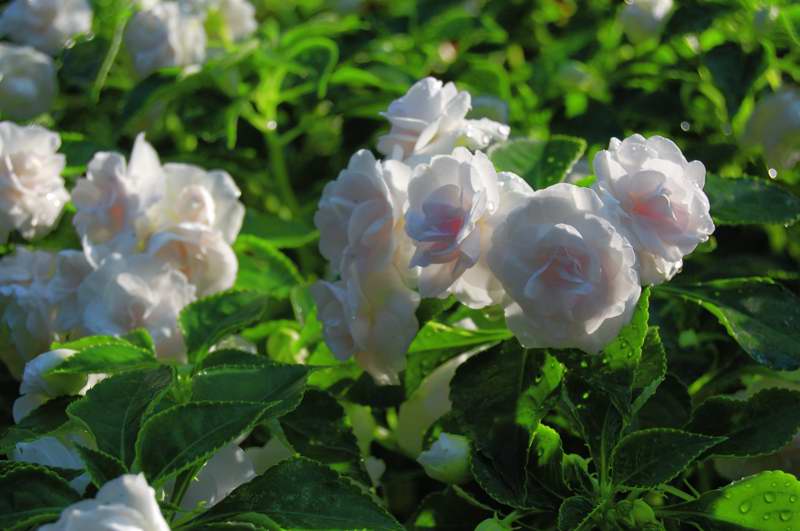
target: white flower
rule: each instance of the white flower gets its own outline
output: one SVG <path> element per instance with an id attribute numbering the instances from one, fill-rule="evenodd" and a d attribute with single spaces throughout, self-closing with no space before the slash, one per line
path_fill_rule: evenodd
<path id="1" fill-rule="evenodd" d="M 470 442 L 465 436 L 450 434 L 443 432 L 430 448 L 420 454 L 417 460 L 424 468 L 427 474 L 432 478 L 445 483 L 466 483 L 471 477 L 469 466 Z"/>
<path id="2" fill-rule="evenodd" d="M 467 352 L 451 359 L 437 368 L 429 375 L 423 381 L 420 385 L 399 408 L 397 427 L 395 434 L 399 447 L 410 456 L 416 458 L 422 450 L 423 437 L 432 424 L 451 410 L 452 404 L 449 397 L 450 389 L 450 383 L 458 367 L 471 357 L 476 352 Z"/>
<path id="3" fill-rule="evenodd" d="M 143 474 L 125 474 L 107 483 L 98 492 L 94 499 L 82 500 L 63 510 L 58 521 L 39 527 L 40 531 L 69 531 L 78 530 L 111 531 L 119 530 L 132 531 L 169 531 L 169 527 L 160 511 L 153 488 L 149 486 Z"/>
<path id="4" fill-rule="evenodd" d="M 273 466 L 293 456 L 295 451 L 288 447 L 277 437 L 272 437 L 264 447 L 250 447 L 245 450 L 246 457 L 253 465 L 256 474 L 260 475 Z"/>
<path id="5" fill-rule="evenodd" d="M 97 382 L 98 378 L 95 374 L 90 377 L 84 374 L 45 374 L 50 370 L 56 367 L 75 354 L 75 351 L 67 349 L 57 349 L 38 355 L 25 365 L 20 390 L 20 397 L 13 403 L 13 420 L 18 423 L 35 409 L 53 398 L 66 395 L 82 395 Z"/>
<path id="6" fill-rule="evenodd" d="M 149 9 L 137 12 L 128 25 L 125 35 L 125 44 L 132 56 L 135 67 L 140 76 L 144 77 L 157 70 L 167 67 L 184 67 L 203 63 L 206 55 L 206 37 L 202 17 L 195 15 L 182 8 L 177 2 L 169 1 L 156 4 Z"/>
<path id="7" fill-rule="evenodd" d="M 181 507 L 186 510 L 194 510 L 201 502 L 206 507 L 211 507 L 220 501 L 241 485 L 249 481 L 256 476 L 254 465 L 246 453 L 234 443 L 229 443 L 214 454 L 200 470 L 196 477 L 187 490 L 181 503 Z"/>
<path id="8" fill-rule="evenodd" d="M 509 298 L 505 311 L 507 325 L 526 348 L 580 348 L 589 353 L 597 352 L 616 337 L 621 327 L 630 320 L 641 291 L 637 272 L 635 254 L 631 245 L 606 218 L 607 210 L 600 198 L 593 190 L 562 183 L 533 193 L 502 222 L 494 232 L 489 258 L 492 270 L 505 289 Z"/>
<path id="9" fill-rule="evenodd" d="M 657 136 L 646 139 L 640 135 L 634 135 L 622 141 L 612 138 L 608 150 L 601 151 L 595 156 L 594 167 L 597 177 L 595 188 L 605 199 L 618 206 L 618 225 L 631 242 L 637 254 L 642 284 L 656 284 L 670 279 L 682 267 L 682 258 L 693 251 L 699 243 L 706 241 L 715 228 L 709 212 L 709 201 L 703 190 L 706 170 L 700 161 L 687 162 L 679 148 L 670 140 Z"/>
<path id="10" fill-rule="evenodd" d="M 25 363 L 42 352 L 49 350 L 49 346 L 56 336 L 56 319 L 55 310 L 49 300 L 48 284 L 54 269 L 55 259 L 52 254 L 42 251 L 31 252 L 24 248 L 18 248 L 15 253 L 0 260 L 0 307 L 2 307 L 1 325 L 7 326 L 14 349 L 0 349 L 0 355 L 13 375 L 17 377 L 21 376 Z"/>
<path id="11" fill-rule="evenodd" d="M 112 335 L 121 335 L 140 327 L 146 328 L 153 338 L 159 357 L 183 360 L 185 356 L 185 347 L 177 324 L 178 312 L 195 299 L 196 291 L 183 274 L 145 254 L 134 255 L 125 258 L 118 254 L 113 254 L 104 260 L 101 266 L 87 277 L 78 289 L 78 300 L 85 327 L 91 334 Z"/>
<path id="12" fill-rule="evenodd" d="M 362 272 L 384 268 L 391 262 L 398 247 L 406 237 L 402 230 L 403 216 L 407 202 L 407 188 L 411 173 L 410 167 L 396 161 L 378 162 L 369 150 L 360 150 L 352 156 L 346 169 L 342 171 L 336 179 L 325 186 L 313 221 L 320 232 L 320 251 L 331 263 L 332 268 L 336 273 L 346 267 L 341 263 L 346 259 L 355 263 L 358 270 Z"/>
<path id="13" fill-rule="evenodd" d="M 72 193 L 72 198 L 77 210 L 72 222 L 81 238 L 88 259 L 96 267 L 112 252 L 132 253 L 141 245 L 135 227 L 151 206 L 162 199 L 165 177 L 157 154 L 141 133 L 137 138 L 128 165 L 123 156 L 117 153 L 99 152 L 90 161 L 86 177 L 79 179 Z"/>
<path id="14" fill-rule="evenodd" d="M 149 255 L 181 272 L 197 290 L 197 296 L 201 297 L 229 289 L 234 285 L 238 268 L 237 257 L 228 243 L 223 240 L 221 234 L 198 224 L 187 223 L 176 226 L 171 231 L 155 233 L 150 240 L 147 251 Z"/>
<path id="15" fill-rule="evenodd" d="M 43 236 L 55 226 L 69 197 L 61 174 L 65 165 L 65 157 L 57 152 L 60 145 L 60 136 L 39 126 L 19 126 L 11 122 L 0 122 L 0 243 L 4 243 L 10 231 L 18 230 L 23 237 L 29 240 Z"/>
<path id="16" fill-rule="evenodd" d="M 319 281 L 310 288 L 317 305 L 319 318 L 323 324 L 326 343 L 337 358 L 344 360 L 351 356 L 380 384 L 398 383 L 398 373 L 405 367 L 405 355 L 419 328 L 415 313 L 419 300 L 419 295 L 406 287 L 403 276 L 393 267 L 360 276 L 351 272 L 345 275 L 345 280 L 334 283 Z"/>
<path id="17" fill-rule="evenodd" d="M 55 65 L 50 57 L 30 47 L 11 45 L 0 43 L 0 114 L 13 120 L 22 121 L 33 118 L 50 110 L 58 90 Z"/>
<path id="18" fill-rule="evenodd" d="M 749 120 L 743 140 L 746 145 L 760 145 L 763 150 L 765 159 L 770 168 L 777 170 L 785 170 L 790 169 L 800 162 L 800 91 L 794 88 L 785 88 L 759 100 Z"/>
<path id="19" fill-rule="evenodd" d="M 458 91 L 453 83 L 444 84 L 435 78 L 427 77 L 414 84 L 405 95 L 391 103 L 387 112 L 383 114 L 391 124 L 390 132 L 379 139 L 377 148 L 379 152 L 394 159 L 405 160 L 411 165 L 429 160 L 434 155 L 449 154 L 455 146 L 464 141 L 472 149 L 486 148 L 493 140 L 506 140 L 510 131 L 508 126 L 487 119 L 469 120 L 465 118 L 471 106 L 470 93 Z"/>
<path id="20" fill-rule="evenodd" d="M 625 5 L 620 14 L 620 19 L 625 33 L 629 40 L 635 44 L 639 43 L 651 38 L 659 36 L 673 6 L 673 0 L 632 0 Z"/>
<path id="21" fill-rule="evenodd" d="M 13 461 L 30 463 L 71 470 L 84 470 L 84 465 L 79 455 L 72 445 L 75 437 L 63 439 L 59 437 L 47 436 L 28 442 L 17 443 L 11 457 Z M 69 482 L 71 487 L 80 493 L 84 492 L 90 480 L 88 474 L 84 473 L 79 475 Z"/>
<path id="22" fill-rule="evenodd" d="M 91 29 L 93 12 L 87 0 L 13 0 L 0 15 L 0 35 L 6 35 L 13 41 L 34 47 L 50 55 L 56 55 L 67 43 L 71 38 L 79 34 L 88 33 Z"/>
<path id="23" fill-rule="evenodd" d="M 48 302 L 55 308 L 56 316 L 56 329 L 59 333 L 80 332 L 82 320 L 77 308 L 77 292 L 80 285 L 86 277 L 93 269 L 83 252 L 75 250 L 62 250 L 55 257 L 55 268 L 47 286 L 47 294 Z"/>
<path id="24" fill-rule="evenodd" d="M 197 224 L 219 233 L 225 242 L 232 244 L 240 231 L 243 222 L 245 210 L 243 205 L 239 200 L 241 193 L 231 176 L 226 172 L 219 170 L 208 171 L 196 166 L 177 163 L 168 163 L 163 166 L 164 180 L 159 201 L 152 203 L 147 213 L 146 227 L 140 225 L 139 232 L 151 233 L 170 229 L 181 224 Z"/>
<path id="25" fill-rule="evenodd" d="M 222 36 L 225 40 L 234 41 L 234 42 L 243 40 L 252 35 L 258 29 L 258 23 L 255 17 L 256 11 L 252 4 L 247 0 L 205 0 L 202 4 L 204 3 L 207 10 L 220 17 L 222 24 Z M 193 3 L 197 0 L 184 0 Z"/>
<path id="26" fill-rule="evenodd" d="M 485 261 L 486 252 L 490 244 L 494 224 L 493 217 L 500 211 L 501 185 L 491 161 L 481 152 L 471 153 L 463 148 L 456 148 L 451 155 L 440 155 L 433 158 L 430 165 L 418 165 L 408 188 L 409 207 L 406 213 L 406 232 L 417 247 L 409 265 L 422 268 L 419 279 L 419 289 L 422 297 L 442 297 L 452 292 L 463 303 L 476 309 L 497 302 L 495 281 Z M 512 179 L 511 174 L 503 176 L 503 180 Z"/>

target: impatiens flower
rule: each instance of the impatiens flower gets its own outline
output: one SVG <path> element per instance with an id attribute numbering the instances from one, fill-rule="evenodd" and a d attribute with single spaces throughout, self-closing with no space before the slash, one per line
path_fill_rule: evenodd
<path id="1" fill-rule="evenodd" d="M 227 172 L 219 170 L 208 171 L 196 166 L 178 163 L 168 163 L 163 166 L 163 182 L 158 201 L 151 204 L 147 212 L 147 221 L 139 221 L 138 231 L 148 234 L 168 229 L 183 224 L 196 224 L 219 233 L 225 243 L 232 244 L 240 231 L 243 222 L 245 210 L 239 199 L 242 194 L 233 179 Z"/>
<path id="2" fill-rule="evenodd" d="M 13 0 L 5 9 L 0 17 L 0 35 L 6 35 L 13 41 L 34 47 L 50 55 L 56 55 L 73 36 L 91 31 L 92 22 L 92 10 L 88 0 Z"/>
<path id="3" fill-rule="evenodd" d="M 156 233 L 151 238 L 146 252 L 157 261 L 168 264 L 185 275 L 188 280 L 197 290 L 197 296 L 201 297 L 229 289 L 234 285 L 238 268 L 237 258 L 231 246 L 223 239 L 221 234 L 199 224 L 186 223 L 177 226 L 168 231 Z"/>
<path id="4" fill-rule="evenodd" d="M 455 146 L 462 142 L 472 149 L 486 148 L 492 141 L 507 139 L 510 130 L 508 126 L 487 119 L 475 120 L 467 120 L 466 116 L 471 107 L 470 93 L 458 91 L 453 83 L 444 84 L 435 78 L 427 77 L 414 84 L 405 95 L 391 103 L 387 112 L 383 114 L 391 124 L 390 132 L 379 139 L 377 148 L 379 152 L 394 159 L 404 160 L 411 165 L 428 161 L 435 155 L 449 154 Z"/>
<path id="5" fill-rule="evenodd" d="M 594 354 L 616 337 L 623 325 L 629 322 L 641 291 L 636 266 L 636 256 L 630 243 L 607 219 L 607 207 L 593 190 L 561 183 L 531 194 L 495 230 L 488 259 L 491 269 L 503 286 L 509 299 L 505 307 L 506 323 L 521 343 L 528 348 L 579 348 Z"/>
<path id="6" fill-rule="evenodd" d="M 352 156 L 347 168 L 340 173 L 336 180 L 329 183 L 325 186 L 314 221 L 320 232 L 320 251 L 331 263 L 332 269 L 337 272 L 342 269 L 342 261 L 347 257 L 356 264 L 357 269 L 362 272 L 381 269 L 394 259 L 394 254 L 403 239 L 407 239 L 402 229 L 403 215 L 407 202 L 407 189 L 412 170 L 398 161 L 378 162 L 369 150 L 361 150 Z"/>
<path id="7" fill-rule="evenodd" d="M 245 452 L 237 444 L 229 443 L 214 454 L 210 460 L 201 468 L 196 477 L 191 483 L 185 494 L 181 503 L 181 507 L 186 510 L 192 510 L 202 503 L 204 507 L 211 507 L 220 501 L 238 487 L 254 478 L 256 474 L 253 463 Z"/>
<path id="8" fill-rule="evenodd" d="M 683 257 L 690 253 L 702 242 L 706 241 L 715 228 L 711 218 L 709 201 L 703 190 L 706 169 L 700 161 L 687 162 L 679 148 L 670 140 L 657 136 L 646 139 L 640 135 L 634 135 L 623 140 L 612 139 L 608 150 L 601 151 L 595 156 L 594 167 L 597 178 L 595 188 L 606 200 L 617 205 L 619 217 L 618 224 L 633 245 L 639 264 L 642 284 L 657 284 L 670 279 L 681 269 Z"/>
<path id="9" fill-rule="evenodd" d="M 123 156 L 117 153 L 99 152 L 90 160 L 86 177 L 79 180 L 71 195 L 77 211 L 72 221 L 82 241 L 87 257 L 96 268 L 111 252 L 130 253 L 136 251 L 140 244 L 136 231 L 136 225 L 153 204 L 163 198 L 164 174 L 157 154 L 141 133 L 137 138 L 128 165 Z"/>
<path id="10" fill-rule="evenodd" d="M 84 464 L 73 444 L 81 437 L 57 436 L 45 436 L 30 442 L 23 442 L 17 443 L 10 456 L 13 461 L 29 463 L 70 470 L 84 470 Z M 73 489 L 82 494 L 88 485 L 90 479 L 87 473 L 83 473 L 68 482 Z"/>
<path id="11" fill-rule="evenodd" d="M 55 226 L 69 197 L 61 174 L 65 165 L 65 157 L 57 152 L 61 142 L 59 135 L 39 126 L 19 126 L 11 122 L 0 122 L 0 243 L 5 243 L 10 232 L 17 229 L 24 238 L 29 240 L 43 236 Z"/>
<path id="12" fill-rule="evenodd" d="M 41 353 L 49 350 L 49 346 L 56 336 L 56 313 L 49 299 L 48 285 L 54 268 L 55 259 L 52 254 L 42 251 L 31 252 L 24 248 L 18 248 L 14 254 L 3 258 L 0 262 L 0 307 L 2 311 L 0 322 L 8 328 L 13 349 L 0 349 L 0 356 L 15 377 L 20 377 L 26 362 Z"/>
<path id="13" fill-rule="evenodd" d="M 500 184 L 493 163 L 481 152 L 471 153 L 465 148 L 456 148 L 451 155 L 441 155 L 433 158 L 430 165 L 417 166 L 408 188 L 409 207 L 406 213 L 406 231 L 416 247 L 410 263 L 411 267 L 421 267 L 419 290 L 422 297 L 440 297 L 452 292 L 463 303 L 476 309 L 499 301 L 494 301 L 491 292 L 494 279 L 485 261 L 485 253 L 490 245 L 493 217 L 500 209 Z"/>
<path id="14" fill-rule="evenodd" d="M 419 295 L 407 287 L 401 274 L 395 268 L 391 267 L 367 275 L 345 274 L 345 280 L 334 283 L 319 281 L 310 288 L 318 309 L 318 317 L 323 323 L 325 340 L 336 357 L 343 360 L 352 356 L 378 383 L 385 384 L 398 382 L 398 374 L 405 366 L 405 355 L 419 328 L 415 313 L 420 300 Z"/>
<path id="15" fill-rule="evenodd" d="M 449 397 L 450 391 L 450 383 L 458 367 L 471 357 L 476 352 L 468 352 L 454 357 L 438 367 L 426 377 L 420 385 L 399 408 L 397 427 L 395 436 L 399 446 L 407 455 L 416 458 L 422 450 L 423 439 L 426 432 L 432 424 L 451 410 L 452 404 Z"/>
<path id="16" fill-rule="evenodd" d="M 185 356 L 185 348 L 177 323 L 179 312 L 196 297 L 196 289 L 188 281 L 184 274 L 144 254 L 139 254 L 127 257 L 117 254 L 113 254 L 104 260 L 101 266 L 87 277 L 78 290 L 79 307 L 83 313 L 83 324 L 89 333 L 103 335 L 122 335 L 136 328 L 146 328 L 153 338 L 159 357 L 183 360 Z"/>
<path id="17" fill-rule="evenodd" d="M 107 531 L 121 530 L 130 531 L 169 531 L 169 527 L 160 511 L 153 488 L 149 486 L 143 474 L 125 474 L 103 485 L 94 499 L 82 500 L 64 509 L 57 522 L 39 527 L 40 531 L 65 531 L 80 530 Z"/>
<path id="18" fill-rule="evenodd" d="M 13 404 L 13 419 L 17 424 L 32 411 L 52 399 L 60 396 L 71 395 L 82 395 L 99 380 L 99 376 L 95 375 L 88 376 L 84 374 L 47 374 L 47 372 L 56 367 L 75 354 L 75 351 L 67 349 L 56 349 L 39 355 L 27 363 L 24 370 L 20 390 L 20 396 Z"/>
<path id="19" fill-rule="evenodd" d="M 430 477 L 444 483 L 455 484 L 467 482 L 471 477 L 469 466 L 470 442 L 466 437 L 454 434 L 441 433 L 435 443 L 427 450 L 421 453 L 417 459 Z"/>
<path id="20" fill-rule="evenodd" d="M 256 474 L 260 475 L 273 466 L 293 456 L 295 451 L 288 447 L 277 437 L 273 437 L 262 447 L 250 447 L 245 450 L 246 457 L 253 465 Z"/>
<path id="21" fill-rule="evenodd" d="M 800 162 L 800 91 L 795 88 L 785 88 L 759 100 L 749 120 L 743 140 L 746 145 L 760 145 L 763 150 L 765 159 L 770 168 L 776 170 L 785 170 L 790 169 Z"/>
<path id="22" fill-rule="evenodd" d="M 0 114 L 13 120 L 22 121 L 31 119 L 50 110 L 58 90 L 55 65 L 50 57 L 28 46 L 17 46 L 0 43 Z"/>
<path id="23" fill-rule="evenodd" d="M 125 44 L 133 59 L 134 65 L 140 76 L 144 77 L 157 70 L 167 67 L 184 67 L 203 63 L 206 56 L 206 35 L 203 25 L 203 18 L 190 12 L 174 1 L 166 1 L 153 5 L 150 9 L 139 11 L 129 22 L 125 35 Z"/>
<path id="24" fill-rule="evenodd" d="M 673 0 L 632 0 L 625 5 L 620 14 L 620 19 L 625 33 L 630 41 L 636 44 L 659 36 L 666 22 L 673 5 Z"/>
<path id="25" fill-rule="evenodd" d="M 222 32 L 221 37 L 225 40 L 234 42 L 243 40 L 252 35 L 259 26 L 255 17 L 256 12 L 254 6 L 247 0 L 205 0 L 210 15 L 219 17 L 222 27 L 218 29 Z"/>

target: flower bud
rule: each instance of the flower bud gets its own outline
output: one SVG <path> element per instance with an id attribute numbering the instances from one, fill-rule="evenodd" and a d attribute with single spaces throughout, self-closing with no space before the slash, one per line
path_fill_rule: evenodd
<path id="1" fill-rule="evenodd" d="M 470 444 L 468 438 L 458 435 L 442 433 L 439 438 L 428 450 L 421 453 L 417 460 L 424 468 L 427 474 L 434 479 L 446 483 L 464 483 L 470 479 L 469 460 Z"/>

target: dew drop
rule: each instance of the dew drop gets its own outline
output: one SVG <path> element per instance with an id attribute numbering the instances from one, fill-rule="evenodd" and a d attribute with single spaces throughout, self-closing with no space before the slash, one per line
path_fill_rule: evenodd
<path id="1" fill-rule="evenodd" d="M 766 492 L 763 494 L 763 498 L 766 503 L 772 503 L 775 501 L 776 497 L 774 493 L 770 492 Z"/>
<path id="2" fill-rule="evenodd" d="M 749 502 L 745 502 L 740 505 L 739 510 L 742 514 L 749 512 L 751 508 L 751 503 Z"/>
<path id="3" fill-rule="evenodd" d="M 797 496 L 793 495 L 791 495 L 789 499 L 791 503 L 795 503 L 797 500 Z"/>
<path id="4" fill-rule="evenodd" d="M 765 521 L 770 519 L 770 515 L 768 514 L 764 514 L 762 517 L 763 521 L 764 519 Z"/>
<path id="5" fill-rule="evenodd" d="M 588 399 L 590 395 L 589 392 L 584 392 L 581 397 L 583 400 L 587 400 Z"/>
<path id="6" fill-rule="evenodd" d="M 690 126 L 689 122 L 685 121 L 683 121 L 680 123 L 680 127 L 682 131 L 686 132 L 690 130 Z"/>
<path id="7" fill-rule="evenodd" d="M 780 519 L 783 521 L 789 521 L 792 517 L 792 512 L 787 510 L 783 511 L 782 510 L 779 514 Z"/>
<path id="8" fill-rule="evenodd" d="M 774 168 L 769 168 L 768 173 L 769 177 L 772 179 L 776 179 L 778 174 L 777 170 Z"/>
<path id="9" fill-rule="evenodd" d="M 727 492 L 723 494 L 723 497 L 726 499 L 731 499 L 731 497 L 730 493 L 727 493 Z"/>

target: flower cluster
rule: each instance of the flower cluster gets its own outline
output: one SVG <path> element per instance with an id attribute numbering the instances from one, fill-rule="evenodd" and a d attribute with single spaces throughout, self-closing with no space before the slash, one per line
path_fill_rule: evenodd
<path id="1" fill-rule="evenodd" d="M 5 37 L 17 44 L 0 43 L 0 114 L 16 120 L 26 120 L 48 111 L 51 107 L 58 90 L 55 67 L 51 56 L 56 56 L 76 35 L 88 33 L 92 28 L 93 13 L 88 0 L 12 0 L 0 14 L 0 37 Z"/>
<path id="2" fill-rule="evenodd" d="M 168 67 L 185 67 L 202 64 L 206 58 L 209 38 L 216 38 L 225 42 L 240 41 L 252 35 L 257 28 L 254 7 L 246 0 L 155 0 L 139 2 L 140 9 L 130 21 L 125 36 L 125 41 L 139 75 L 143 77 L 161 68 Z"/>
<path id="3" fill-rule="evenodd" d="M 338 280 L 318 282 L 312 289 L 329 347 L 341 359 L 352 356 L 380 383 L 394 382 L 405 364 L 405 354 L 419 327 L 415 312 L 421 297 L 453 297 L 471 308 L 502 305 L 508 326 L 524 346 L 576 348 L 595 354 L 611 341 L 631 318 L 643 285 L 667 281 L 681 269 L 682 259 L 714 231 L 707 198 L 703 191 L 705 168 L 699 161 L 688 162 L 675 144 L 666 138 L 634 135 L 622 141 L 615 139 L 595 159 L 596 184 L 590 189 L 564 183 L 535 191 L 515 173 L 497 172 L 490 158 L 479 150 L 508 137 L 509 127 L 492 121 L 465 119 L 470 107 L 470 94 L 426 77 L 389 106 L 390 132 L 379 139 L 378 150 L 391 158 L 377 161 L 369 151 L 358 151 L 335 181 L 326 186 L 314 221 L 320 232 L 320 249 Z"/>
<path id="4" fill-rule="evenodd" d="M 2 354 L 13 373 L 19 375 L 26 361 L 47 350 L 52 340 L 78 337 L 89 334 L 120 335 L 137 328 L 146 328 L 153 337 L 159 357 L 181 359 L 185 356 L 183 341 L 176 324 L 179 311 L 195 299 L 230 288 L 234 285 L 238 264 L 232 246 L 245 216 L 239 190 L 230 175 L 223 171 L 207 171 L 196 166 L 177 163 L 161 164 L 157 153 L 141 134 L 137 139 L 129 162 L 119 153 L 99 152 L 91 159 L 86 176 L 78 180 L 71 196 L 76 212 L 72 221 L 83 245 L 82 251 L 32 252 L 22 248 L 0 261 L 0 320 L 8 327 L 16 352 Z M 59 174 L 64 158 L 54 153 L 58 145 L 58 136 L 35 126 L 24 128 L 2 123 L 0 131 L 14 131 L 13 141 L 1 144 L 14 150 L 3 156 L 0 177 L 0 201 L 4 206 L 4 213 L 24 237 L 34 237 L 52 228 L 68 198 Z"/>

